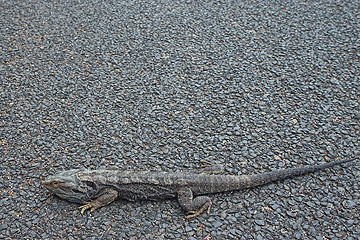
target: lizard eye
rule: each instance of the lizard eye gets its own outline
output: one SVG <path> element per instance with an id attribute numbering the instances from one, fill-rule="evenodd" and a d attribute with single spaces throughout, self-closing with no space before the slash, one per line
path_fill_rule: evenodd
<path id="1" fill-rule="evenodd" d="M 59 185 L 59 181 L 52 181 L 51 184 L 52 187 L 58 187 Z"/>

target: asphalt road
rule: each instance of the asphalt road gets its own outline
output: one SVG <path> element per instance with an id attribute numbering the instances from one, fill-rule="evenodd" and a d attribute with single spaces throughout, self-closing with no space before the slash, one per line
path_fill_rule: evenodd
<path id="1" fill-rule="evenodd" d="M 188 220 L 176 200 L 128 203 L 121 200 L 92 213 L 81 215 L 76 205 L 57 198 L 40 185 L 40 180 L 62 169 L 111 167 L 139 170 L 147 169 L 177 171 L 198 168 L 203 160 L 224 165 L 228 174 L 248 174 L 359 156 L 360 130 L 360 26 L 359 1 L 154 1 L 42 1 L 34 0 L 6 1 L 0 3 L 0 238 L 5 239 L 282 239 L 359 239 L 360 233 L 360 181 L 359 161 L 305 176 L 239 192 L 211 195 L 214 203 L 210 213 Z"/>

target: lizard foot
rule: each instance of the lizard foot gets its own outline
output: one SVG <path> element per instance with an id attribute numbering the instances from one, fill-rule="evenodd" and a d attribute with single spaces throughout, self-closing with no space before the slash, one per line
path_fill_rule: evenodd
<path id="1" fill-rule="evenodd" d="M 97 209 L 98 208 L 96 200 L 94 200 L 92 201 L 83 203 L 85 204 L 79 207 L 80 211 L 81 209 L 81 214 L 85 214 L 83 213 L 88 209 L 90 209 L 90 213 L 91 212 Z"/>
<path id="2" fill-rule="evenodd" d="M 210 162 L 206 161 L 199 161 L 203 164 L 200 169 L 197 170 L 198 173 L 208 174 L 212 174 L 216 175 L 218 174 L 222 174 L 224 171 L 225 170 L 223 166 L 216 164 L 211 164 Z"/>
<path id="3" fill-rule="evenodd" d="M 87 202 L 84 203 L 84 205 L 79 207 L 81 210 L 82 215 L 87 209 L 90 209 L 90 213 L 91 212 L 97 209 L 110 203 L 115 200 L 118 195 L 118 193 L 116 190 L 109 188 L 105 188 L 99 193 L 97 198 L 91 201 Z"/>
<path id="4" fill-rule="evenodd" d="M 199 215 L 205 211 L 207 210 L 208 215 L 210 213 L 211 205 L 212 207 L 212 202 L 210 201 L 211 202 L 206 202 L 200 209 L 188 211 L 187 214 L 190 214 L 186 216 L 187 219 L 195 217 Z"/>
<path id="5" fill-rule="evenodd" d="M 178 201 L 181 207 L 189 214 L 186 218 L 190 218 L 195 217 L 199 215 L 203 212 L 207 210 L 208 214 L 210 212 L 210 208 L 212 204 L 211 199 L 207 196 L 200 196 L 193 198 L 193 194 L 191 188 L 187 187 L 183 187 L 178 190 Z"/>

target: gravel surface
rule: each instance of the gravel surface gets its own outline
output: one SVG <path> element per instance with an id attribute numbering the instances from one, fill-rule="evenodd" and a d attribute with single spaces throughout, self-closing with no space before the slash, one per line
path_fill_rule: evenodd
<path id="1" fill-rule="evenodd" d="M 76 205 L 57 198 L 40 185 L 43 178 L 61 169 L 113 167 L 132 169 L 153 169 L 174 171 L 197 168 L 202 160 L 225 165 L 228 174 L 247 174 L 359 156 L 360 128 L 360 26 L 359 1 L 208 1 L 71 1 L 7 0 L 0 3 L 0 79 L 0 154 L 1 158 L 0 203 L 0 239 L 179 239 L 359 239 L 360 233 L 360 174 L 358 161 L 321 172 L 244 191 L 212 195 L 213 207 L 210 213 L 188 220 L 176 200 L 131 203 L 118 201 L 90 214 L 80 215 Z"/>

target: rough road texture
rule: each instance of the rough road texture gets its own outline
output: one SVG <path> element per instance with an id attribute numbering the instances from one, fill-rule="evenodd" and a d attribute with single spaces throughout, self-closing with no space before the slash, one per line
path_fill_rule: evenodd
<path id="1" fill-rule="evenodd" d="M 186 168 L 193 169 L 200 165 L 199 160 L 225 165 L 230 174 L 247 174 L 316 163 L 359 156 L 360 128 L 359 1 L 220 1 L 35 1 L 1 1 L 0 6 L 0 195 L 0 238 L 33 239 L 123 238 L 128 239 L 217 239 L 226 238 L 249 239 L 356 239 L 360 235 L 359 188 L 359 163 L 347 168 L 336 168 L 256 189 L 212 196 L 214 206 L 209 217 L 205 214 L 193 220 L 185 220 L 175 201 L 136 203 L 117 202 L 89 215 L 78 214 L 77 205 L 56 199 L 40 186 L 40 179 L 63 168 L 97 168 L 114 166 L 129 169 L 176 170 Z"/>

